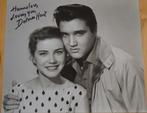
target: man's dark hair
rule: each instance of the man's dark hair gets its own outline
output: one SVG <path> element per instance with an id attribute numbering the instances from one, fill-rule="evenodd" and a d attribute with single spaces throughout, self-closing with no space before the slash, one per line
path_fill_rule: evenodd
<path id="1" fill-rule="evenodd" d="M 77 4 L 70 4 L 66 5 L 60 6 L 55 9 L 54 16 L 57 26 L 59 26 L 59 25 L 61 21 L 70 21 L 74 19 L 79 19 L 84 20 L 89 28 L 90 28 L 91 32 L 97 32 L 97 23 L 95 15 L 92 9 L 89 7 L 85 5 Z"/>

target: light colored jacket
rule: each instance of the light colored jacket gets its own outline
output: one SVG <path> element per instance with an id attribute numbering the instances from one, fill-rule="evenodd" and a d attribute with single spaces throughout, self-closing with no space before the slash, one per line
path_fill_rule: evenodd
<path id="1" fill-rule="evenodd" d="M 142 112 L 146 111 L 145 99 L 144 88 L 144 72 L 142 67 L 137 64 L 129 54 L 120 49 L 113 47 L 109 45 L 103 40 L 100 38 L 96 38 L 96 41 L 93 49 L 88 57 L 84 66 L 81 70 L 77 62 L 73 62 L 73 68 L 76 70 L 77 74 L 76 79 L 75 77 L 75 82 L 80 84 L 86 88 L 89 93 L 89 97 L 92 97 L 90 103 L 91 101 L 91 110 L 93 113 L 96 112 Z"/>

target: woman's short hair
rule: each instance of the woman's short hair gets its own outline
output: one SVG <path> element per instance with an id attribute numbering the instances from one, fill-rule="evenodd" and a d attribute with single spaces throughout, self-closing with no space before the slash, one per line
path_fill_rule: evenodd
<path id="1" fill-rule="evenodd" d="M 38 41 L 44 40 L 47 39 L 57 38 L 61 39 L 60 36 L 60 32 L 58 28 L 53 26 L 48 26 L 38 29 L 35 30 L 30 34 L 29 38 L 29 42 L 28 46 L 30 54 L 30 55 L 34 57 L 34 56 L 36 49 Z"/>

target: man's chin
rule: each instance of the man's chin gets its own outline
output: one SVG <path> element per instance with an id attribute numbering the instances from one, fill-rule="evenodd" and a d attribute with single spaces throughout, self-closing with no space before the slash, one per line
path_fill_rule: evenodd
<path id="1" fill-rule="evenodd" d="M 82 57 L 82 55 L 78 53 L 70 53 L 70 56 L 75 59 L 81 59 Z"/>

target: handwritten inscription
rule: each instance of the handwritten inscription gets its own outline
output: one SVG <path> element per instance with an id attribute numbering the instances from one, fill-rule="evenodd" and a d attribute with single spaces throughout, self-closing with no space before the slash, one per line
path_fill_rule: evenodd
<path id="1" fill-rule="evenodd" d="M 42 18 L 47 16 L 47 11 L 41 10 L 39 10 L 39 5 L 36 3 L 28 3 L 28 4 L 21 7 L 16 6 L 16 5 L 11 8 L 13 9 L 10 9 L 11 14 L 10 21 L 14 21 L 16 22 L 16 26 L 15 29 L 17 29 L 24 24 L 29 22 L 33 20 L 36 20 L 37 21 L 41 19 Z"/>

